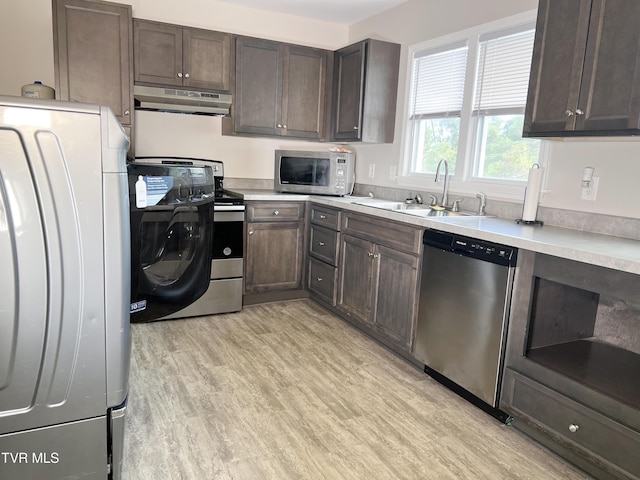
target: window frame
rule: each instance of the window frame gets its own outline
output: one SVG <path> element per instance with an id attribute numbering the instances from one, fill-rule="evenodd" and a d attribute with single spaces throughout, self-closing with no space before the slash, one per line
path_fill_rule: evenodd
<path id="1" fill-rule="evenodd" d="M 533 10 L 456 32 L 409 46 L 407 59 L 401 152 L 399 166 L 400 175 L 395 178 L 399 186 L 431 190 L 439 190 L 433 183 L 435 178 L 434 174 L 412 172 L 414 143 L 412 139 L 414 132 L 414 125 L 410 119 L 410 112 L 412 97 L 413 62 L 415 55 L 428 50 L 434 50 L 468 41 L 468 58 L 473 60 L 467 61 L 463 103 L 460 120 L 460 138 L 456 160 L 456 172 L 450 176 L 449 189 L 454 193 L 473 195 L 481 191 L 491 197 L 509 200 L 521 200 L 526 186 L 526 181 L 491 179 L 474 176 L 475 158 L 475 148 L 477 140 L 477 117 L 473 115 L 473 99 L 476 85 L 477 63 L 479 52 L 479 41 L 481 36 L 529 25 L 535 26 L 538 11 Z M 538 163 L 542 167 L 548 167 L 549 160 L 549 141 L 541 140 Z"/>

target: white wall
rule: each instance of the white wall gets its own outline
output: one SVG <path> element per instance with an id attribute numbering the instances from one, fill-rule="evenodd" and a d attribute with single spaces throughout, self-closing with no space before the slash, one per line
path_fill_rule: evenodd
<path id="1" fill-rule="evenodd" d="M 402 128 L 406 108 L 407 46 L 457 31 L 537 8 L 538 0 L 409 0 L 400 6 L 351 26 L 349 32 L 349 44 L 368 37 L 396 42 L 402 44 L 395 140 L 392 145 L 360 145 L 355 147 L 358 160 L 357 176 L 360 182 L 381 186 L 398 186 L 389 177 L 390 169 L 396 167 L 400 172 Z M 546 187 L 550 191 L 543 196 L 541 206 L 635 218 L 640 218 L 640 188 L 635 184 L 640 177 L 640 140 L 617 140 L 597 141 L 590 140 L 550 141 L 550 161 Z M 585 166 L 596 167 L 595 175 L 601 177 L 596 202 L 580 200 L 582 172 Z M 369 163 L 375 164 L 375 175 L 373 179 L 368 178 Z"/>
<path id="2" fill-rule="evenodd" d="M 36 0 L 22 1 L 0 0 L 0 69 L 0 94 L 9 95 L 21 95 L 21 85 L 29 84 L 37 80 L 54 87 L 54 67 L 52 38 L 53 32 L 50 0 Z"/>

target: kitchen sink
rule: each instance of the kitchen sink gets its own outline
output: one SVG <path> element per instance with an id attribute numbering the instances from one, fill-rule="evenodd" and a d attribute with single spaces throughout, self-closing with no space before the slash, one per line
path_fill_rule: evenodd
<path id="1" fill-rule="evenodd" d="M 354 201 L 355 204 L 368 206 L 385 210 L 408 214 L 421 217 L 438 217 L 461 216 L 480 216 L 478 213 L 465 211 L 459 211 L 455 212 L 450 210 L 434 208 L 428 205 L 422 204 L 388 201 L 377 199 L 365 199 L 361 201 Z"/>

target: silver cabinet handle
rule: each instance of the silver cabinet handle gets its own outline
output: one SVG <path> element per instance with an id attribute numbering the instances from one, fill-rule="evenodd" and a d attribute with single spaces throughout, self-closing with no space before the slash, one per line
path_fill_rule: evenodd
<path id="1" fill-rule="evenodd" d="M 283 124 L 282 128 L 287 129 L 287 125 L 285 124 Z"/>
<path id="2" fill-rule="evenodd" d="M 575 113 L 570 110 L 566 110 L 564 114 L 565 119 L 568 118 L 569 118 L 574 115 L 574 114 Z"/>
<path id="3" fill-rule="evenodd" d="M 178 78 L 182 78 L 183 76 L 184 75 L 180 72 L 177 73 Z"/>
<path id="4" fill-rule="evenodd" d="M 326 215 L 322 214 L 318 217 L 321 219 L 326 219 Z"/>
<path id="5" fill-rule="evenodd" d="M 570 424 L 568 428 L 571 433 L 574 433 L 578 431 L 579 429 L 579 425 L 575 424 Z"/>
<path id="6" fill-rule="evenodd" d="M 129 116 L 130 115 L 130 111 L 128 110 L 127 109 L 124 113 L 125 116 Z"/>
<path id="7" fill-rule="evenodd" d="M 320 282 L 324 279 L 321 277 L 317 277 L 317 281 Z"/>
<path id="8" fill-rule="evenodd" d="M 275 210 L 274 213 L 275 216 L 277 216 L 281 213 L 277 210 Z"/>
<path id="9" fill-rule="evenodd" d="M 379 257 L 379 254 L 373 254 L 373 258 L 376 259 Z"/>
<path id="10" fill-rule="evenodd" d="M 187 73 L 183 76 L 188 79 L 189 77 L 190 79 L 190 74 Z"/>
<path id="11" fill-rule="evenodd" d="M 582 115 L 584 115 L 584 111 L 582 109 L 578 108 L 577 110 L 576 108 L 575 114 L 579 116 Z"/>
<path id="12" fill-rule="evenodd" d="M 279 123 L 277 124 L 276 125 L 277 128 L 282 128 L 282 124 Z"/>
<path id="13" fill-rule="evenodd" d="M 370 257 L 374 257 L 374 256 L 373 252 L 368 252 L 368 256 Z"/>
<path id="14" fill-rule="evenodd" d="M 359 129 L 359 125 L 358 127 L 357 125 L 353 127 L 354 130 L 358 130 Z"/>
<path id="15" fill-rule="evenodd" d="M 254 231 L 249 231 L 248 233 L 249 235 L 253 235 L 254 233 Z"/>
<path id="16" fill-rule="evenodd" d="M 323 242 L 319 241 L 318 244 L 318 245 L 322 247 L 325 246 L 325 242 Z"/>

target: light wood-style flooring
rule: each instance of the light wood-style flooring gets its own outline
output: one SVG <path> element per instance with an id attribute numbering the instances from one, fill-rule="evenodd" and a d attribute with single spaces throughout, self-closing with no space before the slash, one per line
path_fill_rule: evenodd
<path id="1" fill-rule="evenodd" d="M 578 479 L 589 478 L 516 431 L 485 414 L 308 299 L 247 307 L 242 312 L 190 319 L 132 325 L 133 349 L 125 451 L 124 480 L 186 480 L 389 479 Z"/>

